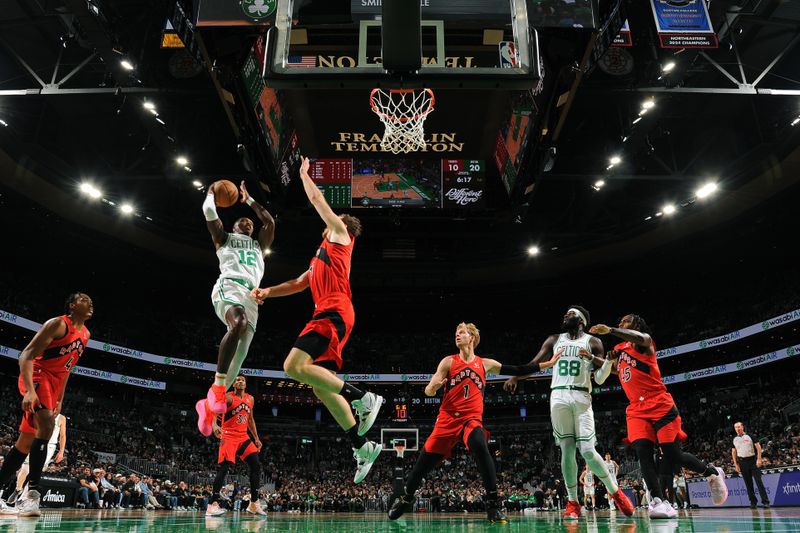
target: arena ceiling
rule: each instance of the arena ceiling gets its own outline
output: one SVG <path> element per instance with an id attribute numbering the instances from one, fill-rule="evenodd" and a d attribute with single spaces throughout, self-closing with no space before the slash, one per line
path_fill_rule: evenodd
<path id="1" fill-rule="evenodd" d="M 497 175 L 490 175 L 489 207 L 481 210 L 358 210 L 366 225 L 362 257 L 378 271 L 391 264 L 436 270 L 469 261 L 465 281 L 503 272 L 510 276 L 536 276 L 657 246 L 733 218 L 746 225 L 748 211 L 794 184 L 800 175 L 800 125 L 791 125 L 800 114 L 800 8 L 796 2 L 742 0 L 733 2 L 711 2 L 711 16 L 721 44 L 718 50 L 663 50 L 654 45 L 651 17 L 646 2 L 626 1 L 635 46 L 625 49 L 613 64 L 580 68 L 585 36 L 575 39 L 567 30 L 539 31 L 557 77 L 551 114 L 554 131 L 529 148 L 540 150 L 541 165 L 529 166 L 518 196 L 508 198 Z M 74 218 L 104 233 L 162 253 L 213 261 L 199 207 L 203 195 L 193 182 L 246 178 L 258 197 L 277 213 L 280 222 L 274 261 L 290 270 L 306 260 L 321 227 L 297 195 L 269 194 L 270 179 L 247 158 L 242 126 L 222 103 L 225 72 L 195 66 L 184 50 L 160 48 L 163 26 L 175 4 L 156 0 L 11 0 L 0 14 L 0 109 L 3 182 L 63 216 Z M 228 57 L 252 38 L 252 34 L 228 31 L 208 35 L 210 53 Z M 88 202 L 77 192 L 81 182 L 92 179 L 114 205 Z M 137 215 L 122 229 L 115 208 L 126 200 L 135 205 Z M 720 187 L 715 197 L 699 202 L 695 190 L 711 181 Z M 341 17 L 349 2 L 333 2 L 324 16 Z M 528 247 L 538 246 L 537 269 L 529 269 Z M 552 146 L 555 150 L 551 170 L 542 171 L 545 163 Z M 555 105 L 560 95 L 572 95 L 569 106 Z M 667 203 L 677 207 L 673 218 L 663 214 Z M 662 68 L 672 61 L 676 67 L 666 74 Z M 655 105 L 641 114 L 646 100 Z M 153 101 L 156 113 L 142 105 Z M 129 60 L 133 71 L 120 66 Z M 188 164 L 175 162 L 184 155 Z"/>

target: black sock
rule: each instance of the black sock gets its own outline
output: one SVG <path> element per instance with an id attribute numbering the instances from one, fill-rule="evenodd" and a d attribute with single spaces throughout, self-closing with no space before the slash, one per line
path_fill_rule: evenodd
<path id="1" fill-rule="evenodd" d="M 472 430 L 468 437 L 469 450 L 477 464 L 486 492 L 488 506 L 496 506 L 497 502 L 497 491 L 496 468 L 493 460 L 489 451 L 484 430 L 481 426 Z"/>
<path id="2" fill-rule="evenodd" d="M 365 393 L 352 385 L 344 381 L 341 391 L 338 393 L 342 396 L 349 402 L 361 399 Z"/>
<path id="3" fill-rule="evenodd" d="M 712 464 L 705 464 L 695 456 L 682 450 L 681 442 L 677 440 L 672 443 L 662 444 L 661 448 L 665 456 L 671 463 L 675 472 L 679 471 L 681 466 L 689 470 L 707 477 L 713 475 L 718 475 L 718 472 Z"/>
<path id="4" fill-rule="evenodd" d="M 360 449 L 367 441 L 366 436 L 358 436 L 358 424 L 356 424 L 349 429 L 345 431 L 349 438 L 351 442 L 351 447 L 355 449 Z"/>
<path id="5" fill-rule="evenodd" d="M 424 450 L 419 453 L 418 459 L 408 477 L 405 484 L 405 492 L 407 496 L 412 497 L 421 484 L 423 478 L 434 468 L 437 463 L 443 459 L 443 455 L 429 452 Z"/>
<path id="6" fill-rule="evenodd" d="M 646 439 L 638 439 L 631 444 L 636 452 L 639 460 L 642 476 L 653 498 L 664 499 L 664 494 L 659 479 L 655 463 L 654 454 L 654 443 Z"/>
<path id="7" fill-rule="evenodd" d="M 30 470 L 28 475 L 29 491 L 38 490 L 39 482 L 46 458 L 49 439 L 44 439 L 36 438 L 33 442 L 30 454 Z"/>
<path id="8" fill-rule="evenodd" d="M 3 465 L 0 471 L 0 486 L 5 486 L 10 480 L 16 476 L 16 473 L 22 465 L 27 455 L 17 449 L 16 446 L 12 446 L 10 450 L 5 457 Z"/>

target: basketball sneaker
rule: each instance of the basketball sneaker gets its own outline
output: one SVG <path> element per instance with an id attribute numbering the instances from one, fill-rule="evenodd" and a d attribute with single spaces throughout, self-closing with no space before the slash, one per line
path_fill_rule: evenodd
<path id="1" fill-rule="evenodd" d="M 1 497 L 0 500 L 0 514 L 5 515 L 15 515 L 18 513 L 18 509 L 16 507 L 8 505 Z"/>
<path id="2" fill-rule="evenodd" d="M 631 516 L 634 512 L 634 507 L 632 503 L 625 493 L 620 489 L 618 489 L 617 492 L 611 495 L 611 509 L 613 510 L 615 505 L 627 516 Z"/>
<path id="3" fill-rule="evenodd" d="M 406 513 L 413 511 L 413 506 L 415 501 L 415 497 L 404 494 L 397 498 L 392 505 L 388 513 L 389 520 L 396 520 Z"/>
<path id="4" fill-rule="evenodd" d="M 508 520 L 500 508 L 496 506 L 488 507 L 487 514 L 487 520 L 491 523 L 503 524 L 507 524 Z"/>
<path id="5" fill-rule="evenodd" d="M 648 514 L 651 519 L 669 519 L 677 517 L 677 512 L 668 501 L 663 501 L 659 498 L 655 497 L 650 502 L 648 510 Z"/>
<path id="6" fill-rule="evenodd" d="M 20 501 L 18 508 L 18 516 L 29 517 L 40 516 L 41 512 L 39 507 L 40 499 L 40 493 L 36 490 L 29 490 L 27 498 Z"/>
<path id="7" fill-rule="evenodd" d="M 197 427 L 201 434 L 207 437 L 213 433 L 212 422 L 213 418 L 215 415 L 209 411 L 207 399 L 201 399 L 196 403 L 195 407 L 198 417 Z"/>
<path id="8" fill-rule="evenodd" d="M 719 473 L 716 475 L 712 475 L 707 477 L 714 505 L 720 506 L 727 500 L 728 494 L 728 489 L 725 482 L 725 473 L 720 467 L 713 467 Z"/>
<path id="9" fill-rule="evenodd" d="M 227 410 L 226 390 L 224 385 L 218 385 L 214 384 L 210 388 L 207 394 L 207 398 L 209 409 L 212 413 L 221 414 Z"/>
<path id="10" fill-rule="evenodd" d="M 358 449 L 353 448 L 353 455 L 357 463 L 357 468 L 353 483 L 358 484 L 362 482 L 368 474 L 382 449 L 382 445 L 371 441 L 367 441 Z"/>
<path id="11" fill-rule="evenodd" d="M 568 500 L 566 507 L 562 514 L 562 518 L 566 520 L 577 520 L 581 515 L 581 508 L 580 504 L 576 501 Z"/>
<path id="12" fill-rule="evenodd" d="M 255 502 L 251 502 L 248 506 L 246 510 L 250 513 L 263 516 L 267 516 L 267 512 L 263 510 L 260 501 Z"/>
<path id="13" fill-rule="evenodd" d="M 358 435 L 361 436 L 365 435 L 373 425 L 377 417 L 384 400 L 381 396 L 367 391 L 362 398 L 352 401 L 351 404 L 359 420 Z"/>
<path id="14" fill-rule="evenodd" d="M 6 500 L 6 504 L 7 503 L 12 506 L 16 504 L 16 502 L 20 495 L 20 493 L 18 490 L 14 490 L 9 496 Z M 27 485 L 25 488 L 27 489 Z"/>
<path id="15" fill-rule="evenodd" d="M 225 513 L 227 511 L 219 506 L 218 502 L 214 502 L 209 504 L 206 510 L 206 516 L 219 516 Z"/>

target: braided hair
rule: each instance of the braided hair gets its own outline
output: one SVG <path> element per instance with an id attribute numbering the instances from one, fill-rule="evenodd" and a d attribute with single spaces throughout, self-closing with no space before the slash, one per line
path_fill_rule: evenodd
<path id="1" fill-rule="evenodd" d="M 645 321 L 640 315 L 634 314 L 630 314 L 632 325 L 632 329 L 651 335 L 652 331 Z"/>

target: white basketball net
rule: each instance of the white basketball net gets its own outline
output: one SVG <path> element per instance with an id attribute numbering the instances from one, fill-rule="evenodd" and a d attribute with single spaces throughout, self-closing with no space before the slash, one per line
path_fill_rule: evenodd
<path id="1" fill-rule="evenodd" d="M 381 148 L 385 151 L 389 151 L 395 154 L 413 152 L 425 148 L 426 144 L 424 137 L 424 121 L 434 107 L 435 97 L 431 89 L 410 90 L 410 89 L 384 91 L 380 89 L 374 89 L 370 95 L 370 103 L 372 111 L 378 116 L 385 126 L 385 130 L 381 143 Z"/>

